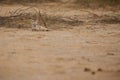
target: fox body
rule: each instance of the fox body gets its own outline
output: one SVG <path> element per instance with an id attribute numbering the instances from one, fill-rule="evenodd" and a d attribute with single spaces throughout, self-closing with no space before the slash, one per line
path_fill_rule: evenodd
<path id="1" fill-rule="evenodd" d="M 39 25 L 37 20 L 32 20 L 32 30 L 35 31 L 50 31 L 48 29 L 40 25 Z"/>

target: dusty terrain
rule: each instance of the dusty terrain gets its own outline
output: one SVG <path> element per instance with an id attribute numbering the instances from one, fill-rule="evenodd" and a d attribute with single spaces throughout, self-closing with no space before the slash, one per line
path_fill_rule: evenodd
<path id="1" fill-rule="evenodd" d="M 51 27 L 53 30 L 46 32 L 39 32 L 33 31 L 30 29 L 24 29 L 10 28 L 0 27 L 0 80 L 120 80 L 120 24 L 118 23 L 111 24 L 107 23 L 105 24 L 100 23 L 96 24 L 86 24 L 74 26 L 72 29 L 67 28 L 70 26 L 62 24 L 58 26 L 61 26 L 65 28 L 61 29 L 55 29 Z M 71 10 L 68 8 L 64 9 L 64 10 L 60 8 L 62 7 L 54 8 L 56 7 L 51 5 L 51 8 L 48 6 L 45 7 L 49 14 L 51 15 L 55 14 L 61 16 L 63 15 L 68 17 L 71 16 L 75 15 L 79 15 L 80 19 L 86 20 L 83 16 L 84 14 L 84 17 L 89 14 L 85 13 L 87 12 L 82 12 L 78 10 Z M 98 10 L 97 12 L 93 11 L 99 15 L 108 14 L 114 13 L 119 14 L 119 12 L 103 11 Z M 9 10 L 9 8 L 17 8 L 14 6 L 2 6 L 5 10 Z M 0 14 L 4 16 L 4 13 Z"/>

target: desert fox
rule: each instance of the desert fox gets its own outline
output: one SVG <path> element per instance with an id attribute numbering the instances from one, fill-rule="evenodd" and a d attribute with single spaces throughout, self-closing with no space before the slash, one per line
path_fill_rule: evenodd
<path id="1" fill-rule="evenodd" d="M 33 27 L 31 27 L 33 31 L 50 31 L 48 29 L 38 24 L 38 20 L 32 20 L 32 24 L 31 22 L 32 26 Z"/>

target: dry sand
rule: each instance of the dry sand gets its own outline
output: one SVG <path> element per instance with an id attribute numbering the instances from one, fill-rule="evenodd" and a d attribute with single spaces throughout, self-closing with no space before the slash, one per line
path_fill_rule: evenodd
<path id="1" fill-rule="evenodd" d="M 79 27 L 79 26 L 72 29 L 54 30 L 47 32 L 37 32 L 29 30 L 8 28 L 0 27 L 0 80 L 120 80 L 120 24 L 109 24 L 103 25 L 99 24 L 94 26 L 88 25 L 84 25 Z"/>

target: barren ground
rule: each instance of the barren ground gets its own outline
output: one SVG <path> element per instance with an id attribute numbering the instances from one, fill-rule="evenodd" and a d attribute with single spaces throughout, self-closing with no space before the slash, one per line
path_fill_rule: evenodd
<path id="1" fill-rule="evenodd" d="M 32 31 L 29 29 L 24 29 L 10 28 L 0 27 L 0 80 L 120 80 L 120 24 L 118 23 L 116 24 L 99 24 L 93 25 L 89 24 L 77 26 L 71 29 L 65 28 L 61 30 L 57 29 L 58 30 L 53 30 L 46 32 L 40 32 Z M 64 12 L 64 16 L 66 16 L 79 15 L 81 18 L 83 15 L 87 15 L 87 13 L 79 11 L 80 10 L 73 10 L 68 8 L 64 9 L 61 9 L 61 7 L 56 8 L 49 5 L 45 7 L 43 6 L 50 15 L 56 14 L 61 16 Z M 98 14 L 99 15 L 106 14 L 110 14 L 114 12 L 109 11 L 105 11 L 95 10 L 94 12 Z M 2 5 L 1 7 L 4 7 L 4 10 L 7 10 L 11 8 L 16 8 L 20 6 L 7 6 Z M 60 26 L 68 27 L 68 25 L 63 25 L 63 24 Z M 0 15 L 4 15 L 4 11 L 3 13 Z M 119 14 L 118 12 L 115 13 Z"/>

